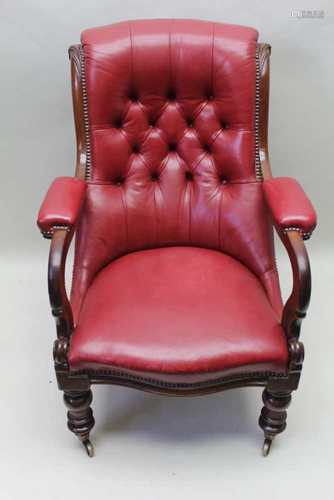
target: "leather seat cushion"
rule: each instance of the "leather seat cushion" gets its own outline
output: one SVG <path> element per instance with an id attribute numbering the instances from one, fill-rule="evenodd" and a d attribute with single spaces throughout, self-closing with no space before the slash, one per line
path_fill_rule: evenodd
<path id="1" fill-rule="evenodd" d="M 122 373 L 137 373 L 158 379 L 177 381 L 182 379 L 194 381 L 207 380 L 223 374 L 265 372 L 285 373 L 287 366 L 288 353 L 284 333 L 270 304 L 264 289 L 258 278 L 242 264 L 229 256 L 218 251 L 192 247 L 168 247 L 130 253 L 115 260 L 100 271 L 89 288 L 79 315 L 78 324 L 73 334 L 69 354 L 70 369 L 74 371 L 83 370 L 118 370 Z"/>

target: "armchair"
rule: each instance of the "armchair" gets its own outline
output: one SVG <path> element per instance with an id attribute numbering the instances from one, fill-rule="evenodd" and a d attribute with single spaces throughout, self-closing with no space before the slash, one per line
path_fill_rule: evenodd
<path id="1" fill-rule="evenodd" d="M 193 20 L 140 20 L 86 30 L 81 37 L 81 44 L 70 48 L 73 99 L 77 144 L 76 177 L 59 177 L 49 189 L 38 216 L 38 225 L 43 235 L 51 240 L 48 277 L 51 308 L 56 321 L 57 338 L 54 344 L 54 361 L 58 384 L 68 410 L 68 427 L 83 443 L 89 456 L 94 455 L 89 435 L 94 424 L 91 386 L 95 384 L 115 384 L 173 396 L 194 396 L 242 386 L 263 386 L 263 405 L 259 421 L 264 433 L 263 455 L 268 454 L 274 437 L 284 430 L 292 391 L 297 389 L 302 368 L 304 349 L 299 339 L 301 322 L 306 315 L 311 289 L 310 267 L 304 241 L 311 236 L 316 224 L 316 213 L 299 184 L 291 178 L 272 178 L 268 153 L 269 45 L 257 43 L 257 32 L 251 28 Z M 290 297 L 283 307 L 273 247 L 273 224 L 287 250 L 293 270 L 293 287 Z M 67 297 L 64 277 L 67 252 L 75 232 L 76 236 L 71 298 Z"/>

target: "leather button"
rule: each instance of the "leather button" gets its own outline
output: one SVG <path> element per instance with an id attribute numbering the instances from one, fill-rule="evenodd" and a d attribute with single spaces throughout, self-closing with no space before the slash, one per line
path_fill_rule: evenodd
<path id="1" fill-rule="evenodd" d="M 187 124 L 189 128 L 193 128 L 194 124 L 194 120 L 191 118 L 190 117 L 187 121 Z"/>
<path id="2" fill-rule="evenodd" d="M 178 146 L 174 143 L 170 143 L 169 146 L 169 150 L 171 151 L 175 151 L 177 147 Z"/>
<path id="3" fill-rule="evenodd" d="M 139 153 L 140 149 L 138 144 L 134 144 L 132 150 L 133 148 L 133 153 Z"/>
<path id="4" fill-rule="evenodd" d="M 188 181 L 192 181 L 193 179 L 193 173 L 190 171 L 186 171 L 185 176 L 186 180 Z"/>
<path id="5" fill-rule="evenodd" d="M 167 95 L 168 100 L 173 101 L 176 99 L 176 94 L 174 90 L 170 90 L 168 93 L 168 97 Z"/>
<path id="6" fill-rule="evenodd" d="M 205 144 L 204 143 L 203 148 L 206 152 L 210 152 L 211 150 L 211 148 L 209 144 Z"/>
<path id="7" fill-rule="evenodd" d="M 138 100 L 138 94 L 136 92 L 132 91 L 129 95 L 130 96 L 128 96 L 131 101 L 133 102 L 137 102 Z"/>
<path id="8" fill-rule="evenodd" d="M 222 176 L 221 175 L 219 179 L 221 184 L 227 184 L 227 179 L 224 177 Z"/>
<path id="9" fill-rule="evenodd" d="M 125 179 L 121 176 L 117 177 L 114 181 L 114 184 L 118 186 L 121 186 L 124 182 Z"/>
<path id="10" fill-rule="evenodd" d="M 114 128 L 119 129 L 122 127 L 123 123 L 121 118 L 117 118 L 114 122 Z"/>
<path id="11" fill-rule="evenodd" d="M 157 172 L 153 172 L 151 175 L 151 179 L 153 182 L 157 182 L 159 179 L 159 174 Z"/>

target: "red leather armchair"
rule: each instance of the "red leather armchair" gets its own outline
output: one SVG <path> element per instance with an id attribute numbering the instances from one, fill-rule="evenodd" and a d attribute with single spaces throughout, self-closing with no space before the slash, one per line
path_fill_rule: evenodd
<path id="1" fill-rule="evenodd" d="M 263 453 L 268 454 L 273 437 L 285 429 L 287 408 L 293 390 L 297 389 L 303 362 L 303 345 L 299 339 L 301 321 L 305 316 L 310 296 L 310 270 L 303 239 L 309 238 L 317 222 L 314 209 L 297 182 L 289 178 L 272 178 L 268 159 L 267 132 L 270 46 L 258 43 L 255 29 L 217 23 L 188 20 L 142 20 L 86 30 L 81 36 L 81 45 L 70 47 L 73 99 L 77 141 L 77 162 L 75 178 L 59 177 L 49 189 L 38 216 L 38 224 L 44 236 L 51 239 L 49 266 L 49 296 L 57 327 L 54 356 L 57 379 L 68 409 L 68 426 L 82 441 L 89 455 L 94 453 L 88 436 L 93 425 L 91 384 L 117 384 L 169 395 L 196 395 L 242 386 L 264 386 L 263 407 L 259 422 L 265 434 Z M 293 268 L 293 291 L 283 307 L 275 262 L 272 229 L 273 223 L 288 252 Z M 76 236 L 71 298 L 67 298 L 64 282 L 66 254 L 74 232 Z"/>

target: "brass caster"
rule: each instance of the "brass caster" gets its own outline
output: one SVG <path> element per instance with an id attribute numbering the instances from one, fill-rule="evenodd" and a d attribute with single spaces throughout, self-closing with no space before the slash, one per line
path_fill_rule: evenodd
<path id="1" fill-rule="evenodd" d="M 268 456 L 269 453 L 271 448 L 272 443 L 272 439 L 268 438 L 265 438 L 264 441 L 262 449 L 262 453 L 264 457 Z"/>
<path id="2" fill-rule="evenodd" d="M 93 457 L 94 455 L 94 448 L 92 444 L 89 439 L 87 439 L 82 442 L 86 450 L 87 454 L 89 457 Z"/>

